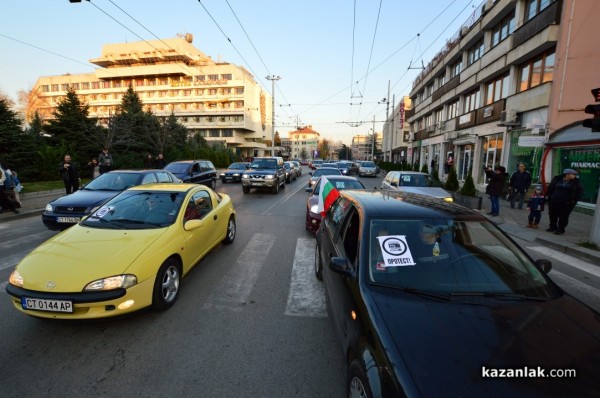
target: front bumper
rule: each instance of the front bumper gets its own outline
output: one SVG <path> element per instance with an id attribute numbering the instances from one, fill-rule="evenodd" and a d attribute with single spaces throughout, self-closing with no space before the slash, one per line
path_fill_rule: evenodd
<path id="1" fill-rule="evenodd" d="M 272 188 L 276 186 L 278 180 L 276 179 L 259 179 L 252 178 L 248 179 L 242 179 L 242 183 L 243 187 L 252 188 Z"/>
<path id="2" fill-rule="evenodd" d="M 93 292 L 80 292 L 50 293 L 24 289 L 7 283 L 6 291 L 9 295 L 14 307 L 19 311 L 27 315 L 43 318 L 58 319 L 89 319 L 113 317 L 136 311 L 151 305 L 155 276 L 126 289 L 117 289 L 109 291 Z M 58 312 L 24 309 L 20 301 L 23 297 L 28 298 L 58 300 L 67 300 L 72 302 L 73 308 L 73 313 Z"/>

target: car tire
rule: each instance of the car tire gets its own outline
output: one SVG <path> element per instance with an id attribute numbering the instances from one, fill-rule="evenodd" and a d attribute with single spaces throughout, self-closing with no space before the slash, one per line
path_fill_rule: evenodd
<path id="1" fill-rule="evenodd" d="M 250 192 L 250 188 L 246 187 L 242 187 L 243 192 L 244 194 L 248 194 Z"/>
<path id="2" fill-rule="evenodd" d="M 221 180 L 224 185 L 226 183 L 226 179 L 224 178 L 221 179 Z"/>
<path id="3" fill-rule="evenodd" d="M 347 392 L 346 396 L 353 397 L 367 397 L 369 398 L 373 396 L 369 386 L 363 369 L 358 360 L 353 360 L 348 369 L 347 376 Z"/>
<path id="4" fill-rule="evenodd" d="M 227 225 L 226 236 L 223 241 L 223 243 L 227 244 L 231 244 L 234 240 L 236 235 L 236 222 L 234 216 L 230 216 L 229 220 Z"/>
<path id="5" fill-rule="evenodd" d="M 216 178 L 215 178 L 211 180 L 211 186 L 210 184 L 211 189 L 214 189 L 212 190 L 216 189 L 217 183 Z"/>
<path id="6" fill-rule="evenodd" d="M 322 265 L 320 249 L 318 245 L 316 245 L 315 252 L 315 256 L 314 269 L 316 278 L 320 281 L 324 280 L 323 279 L 322 273 L 323 269 Z M 308 230 L 308 225 L 307 228 Z"/>
<path id="7" fill-rule="evenodd" d="M 279 183 L 277 182 L 272 189 L 272 193 L 274 194 L 278 194 L 279 190 Z"/>
<path id="8" fill-rule="evenodd" d="M 157 273 L 154 285 L 152 301 L 152 308 L 155 310 L 165 310 L 171 307 L 176 301 L 179 295 L 181 276 L 181 271 L 179 262 L 172 258 L 169 258 L 162 264 Z"/>
<path id="9" fill-rule="evenodd" d="M 281 188 L 284 189 L 286 188 L 286 182 L 284 178 L 283 183 Z"/>

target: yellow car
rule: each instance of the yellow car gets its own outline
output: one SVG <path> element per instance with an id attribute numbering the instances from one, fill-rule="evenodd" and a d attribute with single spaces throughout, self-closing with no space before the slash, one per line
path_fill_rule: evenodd
<path id="1" fill-rule="evenodd" d="M 163 310 L 172 306 L 178 298 L 181 280 L 201 258 L 221 242 L 229 244 L 234 241 L 236 234 L 235 210 L 230 197 L 202 185 L 190 184 L 153 184 L 134 187 L 120 193 L 79 223 L 45 242 L 25 257 L 16 267 L 10 277 L 6 289 L 15 307 L 23 313 L 38 317 L 62 319 L 84 319 L 117 316 L 151 306 L 155 310 Z"/>

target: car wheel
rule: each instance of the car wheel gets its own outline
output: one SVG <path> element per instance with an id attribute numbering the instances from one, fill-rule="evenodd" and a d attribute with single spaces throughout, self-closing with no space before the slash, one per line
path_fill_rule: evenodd
<path id="1" fill-rule="evenodd" d="M 274 194 L 278 194 L 279 190 L 279 182 L 277 182 L 272 189 L 272 193 Z"/>
<path id="2" fill-rule="evenodd" d="M 242 187 L 243 192 L 244 194 L 248 194 L 250 190 L 248 187 Z"/>
<path id="3" fill-rule="evenodd" d="M 221 180 L 224 185 L 226 183 L 226 179 L 224 178 L 221 179 Z"/>
<path id="4" fill-rule="evenodd" d="M 170 308 L 178 298 L 181 278 L 180 265 L 175 259 L 171 258 L 165 261 L 160 268 L 157 274 L 154 286 L 152 304 L 152 308 L 156 310 L 164 310 Z"/>
<path id="5" fill-rule="evenodd" d="M 314 268 L 316 278 L 320 281 L 322 281 L 323 280 L 322 273 L 323 268 L 322 265 L 320 249 L 318 245 L 316 245 L 315 253 L 315 257 Z M 308 225 L 307 228 L 308 230 Z"/>
<path id="6" fill-rule="evenodd" d="M 373 397 L 369 386 L 366 380 L 365 373 L 362 368 L 358 360 L 354 360 L 350 365 L 347 375 L 347 397 Z"/>
<path id="7" fill-rule="evenodd" d="M 210 186 L 212 190 L 216 189 L 217 184 L 216 179 L 217 178 L 211 180 L 211 186 Z"/>
<path id="8" fill-rule="evenodd" d="M 236 234 L 236 224 L 234 216 L 230 216 L 227 227 L 226 236 L 224 240 L 222 241 L 226 244 L 230 244 L 234 241 Z"/>

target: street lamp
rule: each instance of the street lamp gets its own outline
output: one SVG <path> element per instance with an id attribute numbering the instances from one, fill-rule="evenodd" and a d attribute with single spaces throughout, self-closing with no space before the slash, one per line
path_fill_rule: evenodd
<path id="1" fill-rule="evenodd" d="M 271 81 L 272 83 L 272 137 L 272 141 L 271 156 L 275 156 L 275 145 L 274 141 L 275 133 L 275 81 L 279 80 L 282 78 L 279 76 L 272 75 L 270 76 L 266 76 L 266 79 Z"/>

